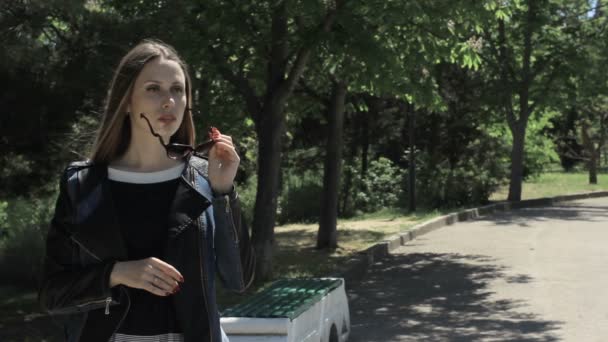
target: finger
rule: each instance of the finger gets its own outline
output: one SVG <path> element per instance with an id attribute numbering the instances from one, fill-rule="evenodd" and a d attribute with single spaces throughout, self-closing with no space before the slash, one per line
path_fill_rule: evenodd
<path id="1" fill-rule="evenodd" d="M 210 157 L 209 159 L 211 164 L 218 163 L 226 164 L 227 163 L 235 163 L 240 161 L 240 157 L 238 156 L 238 152 L 232 147 L 223 146 L 223 147 L 218 146 L 217 149 L 210 153 Z"/>
<path id="2" fill-rule="evenodd" d="M 180 284 L 171 277 L 160 271 L 155 269 L 152 273 L 149 273 L 147 279 L 149 283 L 151 283 L 157 287 L 169 292 L 173 292 Z"/>
<path id="3" fill-rule="evenodd" d="M 153 284 L 148 282 L 146 287 L 143 289 L 149 292 L 158 296 L 161 296 L 165 297 L 171 295 L 172 293 L 171 291 L 167 291 L 158 287 L 157 286 Z"/>
<path id="4" fill-rule="evenodd" d="M 171 265 L 157 258 L 151 257 L 153 258 L 150 258 L 154 267 L 154 268 L 158 269 L 175 280 L 179 282 L 179 281 L 183 281 L 183 277 L 180 272 Z"/>
<path id="5" fill-rule="evenodd" d="M 222 142 L 220 143 L 225 143 L 232 146 L 234 145 L 231 137 L 223 136 L 222 136 L 219 138 L 214 140 L 216 144 Z"/>
<path id="6" fill-rule="evenodd" d="M 231 143 L 221 142 L 217 142 L 214 147 L 215 149 L 216 147 L 216 151 L 233 151 L 236 155 L 236 148 Z"/>
<path id="7" fill-rule="evenodd" d="M 228 135 L 220 134 L 219 139 L 224 139 L 231 142 L 233 141 L 232 137 Z"/>
<path id="8" fill-rule="evenodd" d="M 151 257 L 150 260 L 154 268 L 158 269 L 178 282 L 182 282 L 185 280 L 184 279 L 180 272 L 171 265 L 157 258 Z"/>

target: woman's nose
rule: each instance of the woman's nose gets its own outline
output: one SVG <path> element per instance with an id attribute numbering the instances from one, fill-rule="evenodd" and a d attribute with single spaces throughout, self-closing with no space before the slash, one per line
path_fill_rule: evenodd
<path id="1" fill-rule="evenodd" d="M 172 96 L 167 96 L 163 101 L 162 108 L 164 109 L 168 109 L 175 105 L 175 101 Z"/>

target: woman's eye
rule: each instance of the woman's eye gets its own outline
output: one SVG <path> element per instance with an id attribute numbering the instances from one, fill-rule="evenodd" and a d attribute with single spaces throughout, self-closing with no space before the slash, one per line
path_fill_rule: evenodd
<path id="1" fill-rule="evenodd" d="M 174 87 L 173 90 L 178 93 L 182 93 L 183 92 L 183 88 L 181 87 Z"/>
<path id="2" fill-rule="evenodd" d="M 151 91 L 154 92 L 159 90 L 159 87 L 157 86 L 150 86 L 146 88 L 147 91 Z"/>

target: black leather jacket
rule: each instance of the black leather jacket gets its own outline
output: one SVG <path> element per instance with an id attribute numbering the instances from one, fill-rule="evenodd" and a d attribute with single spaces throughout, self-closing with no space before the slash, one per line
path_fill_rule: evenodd
<path id="1" fill-rule="evenodd" d="M 96 165 L 89 162 L 74 162 L 63 172 L 55 212 L 47 237 L 43 277 L 39 293 L 39 300 L 42 307 L 63 323 L 67 341 L 106 342 L 117 329 L 129 310 L 130 300 L 125 287 L 121 285 L 109 288 L 109 277 L 115 261 L 126 261 L 127 251 L 116 218 L 109 190 L 106 165 Z M 203 184 L 207 179 L 207 160 L 192 156 L 188 161 L 179 182 L 169 216 L 169 231 L 164 260 L 178 269 L 185 279 L 180 291 L 172 297 L 185 342 L 221 341 L 219 314 L 216 306 L 214 277 L 216 270 L 225 288 L 242 293 L 254 278 L 255 260 L 247 229 L 242 220 L 238 197 L 234 189 L 230 194 L 216 197 Z M 215 229 L 207 229 L 211 214 L 215 222 Z"/>

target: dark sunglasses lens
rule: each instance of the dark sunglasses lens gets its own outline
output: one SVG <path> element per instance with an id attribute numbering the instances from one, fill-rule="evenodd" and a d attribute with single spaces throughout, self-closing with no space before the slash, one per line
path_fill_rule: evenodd
<path id="1" fill-rule="evenodd" d="M 167 154 L 169 158 L 174 159 L 178 159 L 186 157 L 191 150 L 192 149 L 188 146 L 170 145 L 167 148 Z"/>

